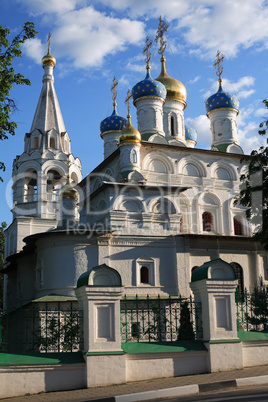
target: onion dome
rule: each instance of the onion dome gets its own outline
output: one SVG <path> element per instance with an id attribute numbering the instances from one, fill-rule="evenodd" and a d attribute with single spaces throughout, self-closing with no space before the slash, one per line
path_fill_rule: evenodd
<path id="1" fill-rule="evenodd" d="M 53 67 L 54 68 L 56 64 L 56 60 L 55 57 L 50 54 L 50 49 L 48 49 L 48 51 L 47 55 L 45 55 L 42 59 L 42 63 L 43 67 L 46 65 L 52 65 Z"/>
<path id="2" fill-rule="evenodd" d="M 179 81 L 169 76 L 166 71 L 165 64 L 166 59 L 162 55 L 161 62 L 162 64 L 161 68 L 161 72 L 159 76 L 159 77 L 155 79 L 165 85 L 167 92 L 166 98 L 169 98 L 178 100 L 184 103 L 186 108 L 186 104 L 187 92 L 185 86 Z"/>
<path id="3" fill-rule="evenodd" d="M 127 119 L 126 127 L 123 129 L 121 134 L 119 138 L 119 145 L 121 145 L 124 143 L 140 143 L 141 141 L 141 135 L 139 131 L 132 126 L 131 122 L 131 118 L 130 114 L 128 114 Z"/>
<path id="4" fill-rule="evenodd" d="M 142 97 L 159 97 L 163 99 L 167 98 L 166 97 L 166 89 L 164 85 L 158 81 L 153 79 L 150 74 L 150 67 L 151 66 L 147 65 L 147 74 L 144 80 L 143 80 L 139 82 L 133 87 L 132 92 L 133 102 L 135 103 L 136 100 Z"/>
<path id="5" fill-rule="evenodd" d="M 197 134 L 195 130 L 187 125 L 185 125 L 185 139 L 187 140 L 191 140 L 196 142 L 197 140 Z"/>
<path id="6" fill-rule="evenodd" d="M 238 112 L 239 103 L 238 99 L 236 96 L 222 90 L 222 81 L 220 77 L 219 82 L 219 88 L 217 92 L 209 97 L 206 102 L 205 105 L 207 113 L 208 113 L 212 110 L 220 108 L 229 108 L 236 109 Z"/>
<path id="7" fill-rule="evenodd" d="M 63 199 L 72 199 L 77 200 L 77 191 L 70 182 L 69 177 L 68 175 L 67 178 L 67 182 L 65 186 L 64 186 L 60 192 L 60 198 Z"/>
<path id="8" fill-rule="evenodd" d="M 116 111 L 115 106 L 112 115 L 104 119 L 100 124 L 100 128 L 101 134 L 108 131 L 122 131 L 122 129 L 126 126 L 127 122 L 127 120 L 123 117 L 119 116 Z"/>

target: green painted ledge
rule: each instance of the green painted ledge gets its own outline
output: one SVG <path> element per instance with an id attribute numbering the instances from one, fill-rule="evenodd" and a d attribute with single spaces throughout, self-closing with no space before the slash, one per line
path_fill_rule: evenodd
<path id="1" fill-rule="evenodd" d="M 24 354 L 0 353 L 0 365 L 48 365 L 67 364 L 84 363 L 83 355 L 79 352 L 67 352 L 65 353 L 46 353 Z"/>
<path id="2" fill-rule="evenodd" d="M 207 351 L 207 350 L 202 341 L 178 341 L 176 342 L 154 342 L 150 343 L 146 342 L 132 342 L 122 343 L 121 346 L 122 350 L 126 353 L 132 354 L 145 353 L 171 353 L 178 352 L 201 351 Z"/>
<path id="3" fill-rule="evenodd" d="M 268 341 L 268 332 L 263 332 L 251 331 L 245 332 L 247 331 L 238 331 L 238 336 L 241 342 L 242 341 L 262 341 L 264 340 Z"/>

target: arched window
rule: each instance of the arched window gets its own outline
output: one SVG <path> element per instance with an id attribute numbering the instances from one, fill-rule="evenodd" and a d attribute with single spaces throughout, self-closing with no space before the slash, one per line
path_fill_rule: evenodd
<path id="1" fill-rule="evenodd" d="M 238 215 L 236 215 L 233 220 L 234 222 L 234 234 L 237 235 L 244 235 L 244 229 L 242 221 L 242 217 Z"/>
<path id="2" fill-rule="evenodd" d="M 34 137 L 33 142 L 33 148 L 36 149 L 39 147 L 39 141 L 38 137 Z"/>
<path id="3" fill-rule="evenodd" d="M 210 232 L 214 230 L 213 227 L 213 216 L 211 212 L 206 212 L 208 211 L 204 212 L 203 211 L 202 217 L 203 231 L 205 231 Z"/>
<path id="4" fill-rule="evenodd" d="M 50 148 L 54 148 L 55 150 L 56 146 L 56 141 L 54 137 L 51 137 L 50 140 Z"/>
<path id="5" fill-rule="evenodd" d="M 236 278 L 238 281 L 238 283 L 237 290 L 240 295 L 243 295 L 244 291 L 244 285 L 243 274 L 243 270 L 240 264 L 239 264 L 235 262 L 231 262 L 230 264 L 234 269 L 236 277 Z"/>
<path id="6" fill-rule="evenodd" d="M 61 183 L 62 178 L 61 174 L 55 170 L 54 169 L 50 169 L 47 174 L 47 201 L 57 201 L 58 199 L 58 194 L 60 190 L 62 182 Z"/>
<path id="7" fill-rule="evenodd" d="M 37 201 L 37 172 L 33 169 L 28 169 L 25 173 L 23 188 L 24 192 L 24 202 L 32 202 Z"/>
<path id="8" fill-rule="evenodd" d="M 171 123 L 171 136 L 175 136 L 176 134 L 175 120 L 174 116 L 171 116 L 170 125 Z"/>
<path id="9" fill-rule="evenodd" d="M 142 266 L 140 270 L 140 283 L 148 284 L 149 282 L 149 271 L 148 267 L 144 266 Z"/>

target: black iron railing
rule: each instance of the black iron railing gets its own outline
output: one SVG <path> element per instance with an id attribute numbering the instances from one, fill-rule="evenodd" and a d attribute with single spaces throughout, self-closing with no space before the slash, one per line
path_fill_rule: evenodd
<path id="1" fill-rule="evenodd" d="M 166 298 L 149 296 L 145 297 L 137 296 L 132 298 L 125 296 L 121 301 L 121 336 L 122 342 L 174 342 L 180 340 L 187 340 L 202 339 L 201 303 L 195 302 L 192 298 L 172 297 Z"/>

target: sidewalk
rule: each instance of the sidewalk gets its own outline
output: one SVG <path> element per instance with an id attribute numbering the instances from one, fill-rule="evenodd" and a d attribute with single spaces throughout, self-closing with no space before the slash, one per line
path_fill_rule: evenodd
<path id="1" fill-rule="evenodd" d="M 189 395 L 214 389 L 219 389 L 229 387 L 243 386 L 263 384 L 268 384 L 268 365 L 232 371 L 215 373 L 194 375 L 159 379 L 139 382 L 134 382 L 126 384 L 70 391 L 52 392 L 44 394 L 32 395 L 3 399 L 0 401 L 19 402 L 66 402 L 70 401 L 75 402 L 101 400 L 109 402 L 116 401 L 121 402 L 145 400 L 167 397 Z"/>

